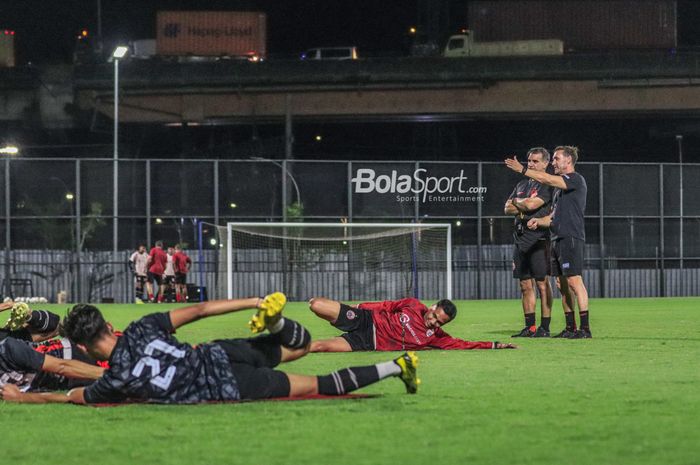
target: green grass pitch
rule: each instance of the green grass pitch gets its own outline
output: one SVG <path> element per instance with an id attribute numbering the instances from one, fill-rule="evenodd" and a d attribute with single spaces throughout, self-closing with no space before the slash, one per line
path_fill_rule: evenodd
<path id="1" fill-rule="evenodd" d="M 21 405 L 0 403 L 0 439 L 4 464 L 56 463 L 143 464 L 350 464 L 462 464 L 696 464 L 700 462 L 700 298 L 677 299 L 609 299 L 590 302 L 593 340 L 518 340 L 521 350 L 420 352 L 419 374 L 423 382 L 417 395 L 406 395 L 401 381 L 389 379 L 359 391 L 382 394 L 377 398 L 359 400 L 280 402 L 183 406 L 132 405 L 97 409 L 68 405 Z M 523 325 L 518 301 L 460 301 L 458 318 L 446 328 L 450 334 L 467 339 L 512 341 L 508 337 Z M 308 374 L 325 374 L 339 367 L 370 364 L 395 357 L 397 353 L 358 353 L 350 354 L 313 354 L 283 367 L 287 371 Z M 250 311 L 200 321 L 178 331 L 178 339 L 194 343 L 221 337 L 248 337 L 246 324 Z M 104 305 L 100 306 L 118 329 L 147 312 L 171 309 L 168 305 Z M 312 315 L 303 303 L 291 303 L 284 312 L 307 326 L 316 339 L 339 334 L 336 330 Z M 563 325 L 560 305 L 556 305 L 551 329 L 558 331 Z M 48 305 L 53 310 L 63 314 L 65 306 Z"/>

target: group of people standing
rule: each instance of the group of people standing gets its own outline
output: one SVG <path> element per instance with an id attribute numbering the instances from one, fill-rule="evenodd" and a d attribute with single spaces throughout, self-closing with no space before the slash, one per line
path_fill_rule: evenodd
<path id="1" fill-rule="evenodd" d="M 504 213 L 514 216 L 513 276 L 520 281 L 525 327 L 512 337 L 550 337 L 550 326 L 553 296 L 549 276 L 554 276 L 562 297 L 562 304 L 567 326 L 553 337 L 572 339 L 586 339 L 592 337 L 589 321 L 588 294 L 582 278 L 585 246 L 585 231 L 584 214 L 586 205 L 587 189 L 585 178 L 574 170 L 578 159 L 578 148 L 571 146 L 558 146 L 554 150 L 550 165 L 550 154 L 544 147 L 531 148 L 527 154 L 527 165 L 520 164 L 516 157 L 505 160 L 507 167 L 522 174 L 525 178 L 517 184 L 505 204 Z M 537 290 L 541 301 L 541 322 L 537 327 L 535 314 Z M 577 303 L 579 311 L 579 325 L 577 326 L 574 311 Z"/>
<path id="2" fill-rule="evenodd" d="M 165 300 L 166 290 L 173 288 L 176 302 L 187 302 L 187 275 L 191 267 L 192 262 L 189 256 L 184 252 L 179 244 L 164 250 L 162 241 L 156 241 L 155 245 L 147 254 L 145 245 L 139 245 L 138 250 L 130 256 L 129 263 L 134 273 L 135 295 L 138 302 L 144 300 L 144 289 L 146 293 L 147 302 L 156 302 L 160 303 Z"/>

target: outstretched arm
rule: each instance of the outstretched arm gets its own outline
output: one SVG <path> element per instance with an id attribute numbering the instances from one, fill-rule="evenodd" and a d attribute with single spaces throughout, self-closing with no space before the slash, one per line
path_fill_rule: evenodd
<path id="1" fill-rule="evenodd" d="M 91 379 L 97 379 L 101 377 L 105 369 L 96 365 L 92 365 L 76 360 L 68 360 L 60 359 L 46 354 L 42 367 L 42 371 L 53 373 L 70 378 Z"/>
<path id="2" fill-rule="evenodd" d="M 484 349 L 516 349 L 517 345 L 506 343 L 501 343 L 497 341 L 468 341 L 452 337 L 443 332 L 441 336 L 437 337 L 430 343 L 430 347 L 438 349 L 449 350 L 461 350 Z"/>
<path id="3" fill-rule="evenodd" d="M 22 393 L 17 386 L 13 384 L 6 384 L 0 388 L 0 399 L 8 402 L 25 403 L 65 403 L 86 404 L 83 393 L 85 388 L 76 388 L 70 391 L 66 394 L 46 392 L 48 393 Z"/>
<path id="4" fill-rule="evenodd" d="M 174 330 L 184 325 L 203 318 L 229 313 L 241 310 L 258 308 L 263 301 L 261 297 L 251 297 L 253 298 L 226 300 L 218 300 L 199 303 L 194 305 L 175 309 L 170 312 L 170 317 Z"/>
<path id="5" fill-rule="evenodd" d="M 545 172 L 528 169 L 519 162 L 515 156 L 511 159 L 509 158 L 505 160 L 506 166 L 512 170 L 518 172 L 543 184 L 562 189 L 567 189 L 566 184 L 561 176 L 557 175 L 551 175 Z"/>

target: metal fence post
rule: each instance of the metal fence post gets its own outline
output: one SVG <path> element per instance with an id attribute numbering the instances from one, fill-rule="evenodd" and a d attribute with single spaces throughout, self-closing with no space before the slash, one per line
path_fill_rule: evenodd
<path id="1" fill-rule="evenodd" d="M 483 268 L 482 243 L 482 202 L 477 202 L 477 287 L 477 299 L 481 299 L 482 295 L 482 288 L 481 290 Z M 482 186 L 482 177 L 483 173 L 482 169 L 483 165 L 482 162 L 478 162 L 477 181 L 478 188 Z"/>
<path id="2" fill-rule="evenodd" d="M 147 247 L 151 248 L 152 244 L 152 229 L 151 227 L 152 221 L 151 214 L 152 216 L 151 195 L 151 160 L 146 160 L 145 174 L 146 214 L 146 237 Z"/>
<path id="3" fill-rule="evenodd" d="M 82 288 L 81 284 L 82 280 L 81 253 L 82 246 L 81 241 L 82 228 L 81 227 L 81 164 L 79 159 L 76 159 L 75 168 L 76 187 L 74 216 L 73 221 L 75 221 L 75 243 L 74 245 L 76 274 L 75 292 L 74 299 L 79 302 L 83 302 L 82 295 Z"/>
<path id="4" fill-rule="evenodd" d="M 10 197 L 10 159 L 6 157 L 5 162 L 4 178 L 5 184 L 5 190 L 4 194 L 5 198 L 5 278 L 6 288 L 4 292 L 6 297 L 11 295 L 12 290 L 10 282 L 11 267 L 10 263 L 11 243 Z"/>
<path id="5" fill-rule="evenodd" d="M 659 286 L 660 294 L 661 298 L 666 296 L 665 256 L 665 223 L 664 218 L 665 214 L 664 201 L 664 166 L 662 163 L 659 167 L 659 212 L 660 216 L 659 223 L 660 230 L 659 239 L 659 252 L 660 260 L 657 264 L 657 273 L 660 273 Z"/>
<path id="6" fill-rule="evenodd" d="M 607 297 L 606 280 L 605 254 L 604 213 L 604 164 L 600 162 L 599 167 L 599 223 L 600 265 L 600 276 L 599 280 L 601 297 Z"/>

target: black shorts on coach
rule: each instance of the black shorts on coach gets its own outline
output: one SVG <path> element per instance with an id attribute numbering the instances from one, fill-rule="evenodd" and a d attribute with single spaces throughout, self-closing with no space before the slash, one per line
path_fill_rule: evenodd
<path id="1" fill-rule="evenodd" d="M 341 303 L 339 315 L 333 326 L 345 332 L 340 337 L 344 338 L 349 344 L 353 351 L 371 351 L 375 350 L 374 335 L 374 327 L 372 315 L 370 311 L 351 307 Z"/>
<path id="2" fill-rule="evenodd" d="M 582 275 L 584 260 L 585 241 L 571 237 L 566 237 L 552 241 L 551 246 L 551 270 L 553 276 L 573 276 Z"/>
<path id="3" fill-rule="evenodd" d="M 533 278 L 539 281 L 544 280 L 550 273 L 550 263 L 549 240 L 540 240 L 533 244 L 527 252 L 523 252 L 516 244 L 513 249 L 513 277 L 521 280 L 525 280 Z"/>

